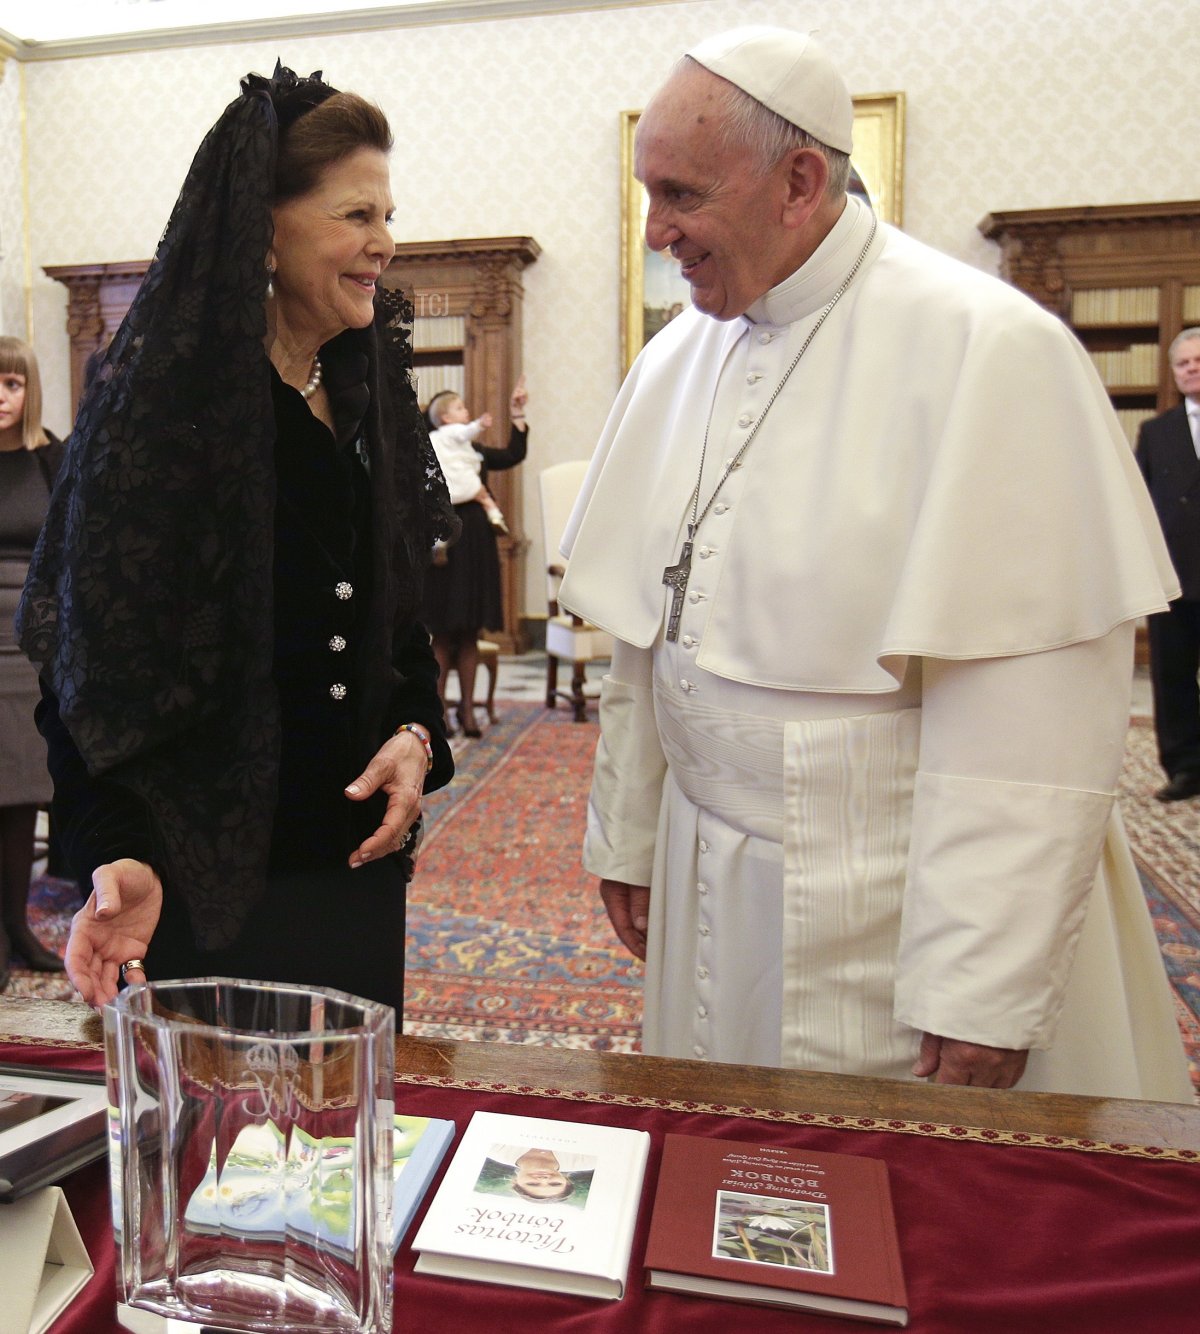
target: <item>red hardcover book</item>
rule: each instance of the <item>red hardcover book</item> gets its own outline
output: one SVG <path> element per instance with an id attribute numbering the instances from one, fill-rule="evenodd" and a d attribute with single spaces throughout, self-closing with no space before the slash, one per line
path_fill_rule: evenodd
<path id="1" fill-rule="evenodd" d="M 646 1256 L 647 1286 L 754 1303 L 798 1308 L 902 1326 L 907 1324 L 907 1303 L 886 1164 L 878 1159 L 774 1145 L 667 1134 L 657 1186 Z"/>

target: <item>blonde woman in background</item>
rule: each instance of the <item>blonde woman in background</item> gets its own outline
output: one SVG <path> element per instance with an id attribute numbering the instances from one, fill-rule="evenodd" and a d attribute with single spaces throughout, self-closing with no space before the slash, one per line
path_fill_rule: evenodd
<path id="1" fill-rule="evenodd" d="M 15 643 L 13 620 L 34 546 L 46 514 L 51 489 L 62 460 L 62 445 L 42 426 L 42 391 L 34 350 L 17 338 L 0 336 L 0 989 L 8 984 L 14 951 L 34 970 L 61 971 L 64 963 L 37 940 L 27 923 L 27 905 L 32 869 L 37 809 L 52 796 L 44 744 L 35 727 L 33 715 L 39 696 L 37 673 Z"/>

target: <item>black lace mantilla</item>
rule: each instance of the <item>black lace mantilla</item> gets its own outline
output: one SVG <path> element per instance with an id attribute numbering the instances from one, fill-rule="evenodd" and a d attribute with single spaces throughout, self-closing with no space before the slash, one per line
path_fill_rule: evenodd
<path id="1" fill-rule="evenodd" d="M 155 813 L 165 870 L 187 901 L 200 942 L 212 948 L 231 941 L 264 878 L 278 767 L 278 711 L 272 678 L 273 418 L 266 338 L 266 256 L 271 237 L 271 189 L 279 128 L 334 91 L 315 74 L 305 81 L 279 66 L 272 81 L 252 74 L 200 146 L 143 284 L 81 406 L 18 613 L 19 641 L 58 696 L 60 713 L 90 771 L 117 779 L 144 799 Z M 422 573 L 435 537 L 450 537 L 455 521 L 411 384 L 411 308 L 397 295 L 380 292 L 374 326 L 361 332 L 373 398 L 365 427 L 372 461 L 377 568 L 398 621 L 409 620 L 419 601 Z"/>

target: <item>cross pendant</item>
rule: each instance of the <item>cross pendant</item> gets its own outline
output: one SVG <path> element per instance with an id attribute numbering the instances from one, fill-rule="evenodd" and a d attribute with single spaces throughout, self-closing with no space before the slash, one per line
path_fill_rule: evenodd
<path id="1" fill-rule="evenodd" d="M 683 545 L 679 562 L 665 568 L 661 582 L 673 589 L 666 633 L 667 642 L 677 642 L 684 595 L 689 580 L 692 550 L 691 531 L 689 525 L 689 538 Z"/>

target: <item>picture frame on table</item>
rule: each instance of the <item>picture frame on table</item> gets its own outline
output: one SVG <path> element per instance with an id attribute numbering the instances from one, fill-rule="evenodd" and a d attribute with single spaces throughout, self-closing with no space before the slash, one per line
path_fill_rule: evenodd
<path id="1" fill-rule="evenodd" d="M 646 194 L 633 172 L 634 135 L 641 111 L 620 112 L 621 184 L 621 373 L 626 374 L 645 342 L 690 304 L 690 289 L 670 254 L 651 252 L 645 244 Z M 854 143 L 850 189 L 865 196 L 882 221 L 902 226 L 905 96 L 903 92 L 854 95 Z"/>
<path id="2" fill-rule="evenodd" d="M 0 1207 L 50 1184 L 107 1152 L 107 1093 L 102 1075 L 77 1072 L 58 1072 L 36 1067 L 0 1063 Z"/>

